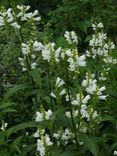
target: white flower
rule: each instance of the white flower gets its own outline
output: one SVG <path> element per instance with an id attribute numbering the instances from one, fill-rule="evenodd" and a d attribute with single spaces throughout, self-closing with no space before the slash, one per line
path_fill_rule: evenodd
<path id="1" fill-rule="evenodd" d="M 53 144 L 54 143 L 50 141 L 49 135 L 46 134 L 45 136 L 45 140 L 46 146 L 52 146 Z"/>
<path id="2" fill-rule="evenodd" d="M 57 63 L 58 62 L 61 60 L 59 60 L 61 49 L 61 47 L 59 47 L 55 52 L 54 56 Z"/>
<path id="3" fill-rule="evenodd" d="M 38 122 L 39 122 L 43 121 L 43 117 L 42 113 L 38 112 L 36 112 L 36 117 L 35 121 Z"/>
<path id="4" fill-rule="evenodd" d="M 54 138 L 59 139 L 60 135 L 59 133 L 54 133 L 53 136 Z"/>
<path id="5" fill-rule="evenodd" d="M 83 104 L 87 104 L 90 98 L 91 98 L 90 95 L 86 95 L 88 96 L 84 97 L 83 101 L 82 99 Z"/>
<path id="6" fill-rule="evenodd" d="M 102 95 L 97 97 L 99 97 L 99 99 L 104 100 L 106 100 L 107 96 L 108 95 Z"/>
<path id="7" fill-rule="evenodd" d="M 73 43 L 77 43 L 76 44 L 78 43 L 78 38 L 75 32 L 73 31 L 71 31 L 71 37 L 73 41 Z"/>
<path id="8" fill-rule="evenodd" d="M 72 44 L 72 42 L 70 38 L 70 32 L 66 31 L 64 35 L 65 38 L 69 44 Z"/>
<path id="9" fill-rule="evenodd" d="M 111 49 L 115 49 L 115 45 L 112 41 L 110 47 Z"/>
<path id="10" fill-rule="evenodd" d="M 66 98 L 67 103 L 69 101 L 69 97 L 67 93 Z"/>
<path id="11" fill-rule="evenodd" d="M 66 90 L 64 89 L 59 93 L 60 96 L 64 96 L 62 95 L 66 94 Z"/>
<path id="12" fill-rule="evenodd" d="M 77 63 L 79 66 L 86 66 L 86 60 L 85 62 L 86 57 L 87 56 L 83 55 L 79 57 L 78 56 Z"/>
<path id="13" fill-rule="evenodd" d="M 78 43 L 78 39 L 76 33 L 73 31 L 70 32 L 66 31 L 64 35 L 64 36 L 66 40 L 69 44 L 75 44 L 73 43 L 77 44 Z"/>
<path id="14" fill-rule="evenodd" d="M 80 112 L 82 116 L 82 118 L 87 118 L 87 120 L 89 120 L 89 116 L 88 112 L 84 109 L 81 109 Z"/>
<path id="15" fill-rule="evenodd" d="M 39 136 L 39 132 L 38 131 L 36 132 L 32 135 L 36 138 L 40 137 Z"/>
<path id="16" fill-rule="evenodd" d="M 69 62 L 69 70 L 71 71 L 75 71 L 76 64 L 73 59 L 74 58 L 69 58 L 68 57 L 67 62 Z"/>
<path id="17" fill-rule="evenodd" d="M 94 111 L 92 117 L 92 119 L 94 119 L 98 116 L 97 111 Z"/>
<path id="18" fill-rule="evenodd" d="M 56 82 L 56 87 L 58 88 L 64 85 L 66 83 L 59 77 L 57 77 Z"/>
<path id="19" fill-rule="evenodd" d="M 36 62 L 32 63 L 31 64 L 31 69 L 35 69 L 37 64 Z"/>
<path id="20" fill-rule="evenodd" d="M 77 99 L 75 100 L 74 100 L 70 103 L 73 105 L 78 105 L 79 104 L 79 100 Z"/>
<path id="21" fill-rule="evenodd" d="M 76 111 L 74 110 L 72 111 L 73 117 L 77 117 L 79 113 L 77 109 Z M 71 118 L 71 113 L 68 111 L 66 111 L 65 116 L 69 118 Z"/>
<path id="22" fill-rule="evenodd" d="M 37 41 L 36 40 L 33 44 L 33 50 L 36 51 L 41 51 L 43 47 L 42 43 Z"/>
<path id="23" fill-rule="evenodd" d="M 96 26 L 97 25 L 93 24 L 92 25 L 93 30 L 96 30 Z"/>
<path id="24" fill-rule="evenodd" d="M 5 25 L 4 18 L 0 16 L 0 26 L 1 26 Z"/>
<path id="25" fill-rule="evenodd" d="M 41 156 L 45 156 L 45 149 L 44 144 L 39 138 L 37 141 L 37 151 L 39 151 L 40 155 Z"/>
<path id="26" fill-rule="evenodd" d="M 98 90 L 102 92 L 103 91 L 107 89 L 105 88 L 107 87 L 103 86 Z"/>
<path id="27" fill-rule="evenodd" d="M 97 89 L 97 85 L 96 84 L 92 84 L 90 85 L 86 88 L 86 92 L 93 95 L 96 91 Z"/>
<path id="28" fill-rule="evenodd" d="M 36 57 L 33 53 L 31 56 L 32 59 L 35 59 Z"/>
<path id="29" fill-rule="evenodd" d="M 114 151 L 114 155 L 117 155 L 117 151 Z"/>
<path id="30" fill-rule="evenodd" d="M 22 52 L 23 55 L 28 55 L 30 53 L 30 49 L 28 44 L 22 43 L 22 50 L 21 48 Z"/>
<path id="31" fill-rule="evenodd" d="M 2 131 L 6 131 L 5 130 L 8 125 L 8 123 L 4 123 L 3 121 L 1 129 Z"/>
<path id="32" fill-rule="evenodd" d="M 19 6 L 21 5 L 17 5 L 17 9 L 21 10 L 20 11 L 17 15 L 18 18 L 21 18 L 21 21 L 27 21 L 31 19 L 33 19 L 35 21 L 39 21 L 42 19 L 40 17 L 36 17 L 38 14 L 38 10 L 36 10 L 33 12 L 26 13 L 30 8 L 30 6 L 25 6 L 23 5 Z"/>
<path id="33" fill-rule="evenodd" d="M 16 22 L 9 24 L 14 27 L 14 28 L 19 30 L 21 26 L 17 24 L 19 23 Z"/>
<path id="34" fill-rule="evenodd" d="M 42 133 L 41 135 L 41 139 L 38 139 L 37 142 L 37 151 L 39 151 L 40 156 L 45 156 L 46 154 L 46 147 L 48 146 L 52 146 L 53 145 L 53 141 L 52 143 L 48 134 L 45 135 L 45 137 Z"/>
<path id="35" fill-rule="evenodd" d="M 23 67 L 22 70 L 23 71 L 27 71 L 27 68 Z"/>
<path id="36" fill-rule="evenodd" d="M 67 49 L 65 52 L 65 53 L 68 57 L 72 57 L 73 55 L 72 51 L 70 50 L 72 49 Z"/>
<path id="37" fill-rule="evenodd" d="M 40 21 L 41 19 L 41 17 L 35 17 L 34 20 L 36 21 Z"/>
<path id="38" fill-rule="evenodd" d="M 50 119 L 53 113 L 50 109 L 46 112 L 45 113 L 45 119 L 48 120 Z"/>
<path id="39" fill-rule="evenodd" d="M 68 111 L 66 111 L 65 116 L 69 118 L 71 118 L 71 113 Z"/>
<path id="40" fill-rule="evenodd" d="M 50 93 L 51 97 L 56 98 L 56 95 L 52 92 Z"/>
<path id="41" fill-rule="evenodd" d="M 51 54 L 49 50 L 46 48 L 45 47 L 42 51 L 42 54 L 43 60 L 47 60 L 49 62 L 51 57 L 50 54 Z"/>
<path id="42" fill-rule="evenodd" d="M 103 24 L 102 23 L 98 23 L 97 27 L 99 28 L 103 28 Z"/>

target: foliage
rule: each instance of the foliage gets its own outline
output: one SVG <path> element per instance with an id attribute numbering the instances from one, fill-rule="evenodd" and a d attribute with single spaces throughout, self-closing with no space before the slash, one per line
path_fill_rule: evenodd
<path id="1" fill-rule="evenodd" d="M 0 78 L 0 119 L 1 123 L 0 138 L 0 156 L 35 156 L 60 156 L 58 155 L 67 156 L 109 156 L 117 153 L 117 139 L 116 135 L 117 131 L 116 125 L 117 119 L 116 115 L 117 89 L 115 86 L 117 86 L 117 70 L 116 66 L 117 62 L 117 57 L 115 45 L 104 32 L 104 27 L 102 23 L 94 21 L 91 25 L 92 12 L 94 12 L 97 19 L 103 17 L 107 12 L 101 15 L 96 12 L 105 4 L 111 4 L 112 0 L 103 2 L 99 1 L 100 6 L 96 7 L 96 1 L 79 1 L 79 6 L 77 5 L 78 1 L 68 1 L 66 0 L 63 7 L 59 7 L 53 14 L 51 23 L 55 22 L 57 25 L 52 27 L 54 33 L 58 35 L 63 34 L 63 36 L 59 36 L 55 42 L 49 42 L 55 38 L 51 38 L 51 30 L 42 30 L 40 27 L 40 16 L 37 10 L 32 11 L 29 6 L 17 5 L 12 1 L 8 4 L 3 0 L 4 4 L 8 7 L 1 7 L 0 16 L 0 72 L 2 76 Z M 65 23 L 60 20 L 60 26 L 57 20 L 62 19 L 61 12 L 66 14 L 62 17 L 69 17 L 71 23 L 67 22 Z M 88 42 L 89 40 L 88 48 L 83 47 L 84 49 L 77 48 L 82 41 L 83 46 L 85 46 L 84 36 L 86 36 Z M 78 26 L 76 21 L 72 20 L 78 15 L 74 12 L 79 11 Z M 78 38 L 76 34 L 72 29 L 79 31 Z M 58 25 L 61 28 L 61 33 L 59 33 Z M 79 19 L 81 18 L 85 18 L 84 22 Z M 54 18 L 55 12 L 58 17 Z M 88 9 L 91 4 L 91 10 Z M 69 16 L 66 15 L 69 11 Z M 87 10 L 84 12 L 83 8 Z M 9 5 L 11 9 L 8 8 Z"/>
<path id="2" fill-rule="evenodd" d="M 116 44 L 117 44 L 116 34 L 117 30 L 116 19 L 117 21 L 117 12 L 116 14 L 117 6 L 117 1 L 115 0 L 103 0 L 105 1 L 99 0 L 63 0 L 62 2 L 55 10 L 50 13 L 50 17 L 48 22 L 47 24 L 46 31 L 48 27 L 49 34 L 51 33 L 52 36 L 56 39 L 62 35 L 63 35 L 66 30 L 70 31 L 73 30 L 76 32 L 77 32 L 79 40 L 81 41 L 79 47 L 80 45 L 81 49 L 85 49 L 87 46 L 86 42 L 90 40 L 92 31 L 91 32 L 90 26 L 91 28 L 91 23 L 95 21 L 95 18 L 98 22 L 103 21 L 105 28 L 106 32 L 112 37 Z"/>

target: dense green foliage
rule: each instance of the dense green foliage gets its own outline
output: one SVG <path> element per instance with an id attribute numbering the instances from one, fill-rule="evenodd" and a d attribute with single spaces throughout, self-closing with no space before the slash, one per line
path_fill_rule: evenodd
<path id="1" fill-rule="evenodd" d="M 0 128 L 0 156 L 75 156 L 111 156 L 117 153 L 117 86 L 117 28 L 117 4 L 116 0 L 41 0 L 8 0 L 3 0 L 0 4 L 1 8 L 0 13 Z M 29 5 L 32 7 L 27 9 L 16 5 Z M 41 155 L 40 149 L 46 153 Z M 13 9 L 8 11 L 9 7 Z M 38 9 L 39 13 L 34 10 Z M 33 14 L 27 14 L 31 12 Z"/>

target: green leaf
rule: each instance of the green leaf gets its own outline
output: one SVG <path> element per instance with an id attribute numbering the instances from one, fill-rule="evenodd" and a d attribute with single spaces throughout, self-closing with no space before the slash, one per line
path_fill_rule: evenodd
<path id="1" fill-rule="evenodd" d="M 2 114 L 13 112 L 18 112 L 16 110 L 11 108 L 8 108 L 0 112 L 0 116 Z"/>
<path id="2" fill-rule="evenodd" d="M 80 133 L 80 137 L 81 139 L 87 147 L 91 153 L 95 156 L 97 156 L 98 153 L 97 148 L 97 144 L 85 134 L 84 133 Z"/>
<path id="3" fill-rule="evenodd" d="M 42 88 L 41 78 L 40 71 L 38 70 L 32 70 L 31 73 L 31 77 L 32 75 L 33 79 L 40 88 Z"/>
<path id="4" fill-rule="evenodd" d="M 102 117 L 101 122 L 109 121 L 110 122 L 113 124 L 116 124 L 116 120 L 111 116 L 107 115 L 109 116 Z"/>
<path id="5" fill-rule="evenodd" d="M 29 145 L 23 148 L 22 156 L 26 156 L 28 152 L 29 152 L 33 149 L 36 149 L 36 144 L 33 144 Z"/>
<path id="6" fill-rule="evenodd" d="M 19 124 L 13 127 L 6 130 L 7 138 L 13 133 L 15 133 L 20 130 L 32 127 L 37 127 L 37 123 L 34 122 L 36 121 L 30 121 L 32 122 L 28 122 L 20 124 Z"/>
<path id="7" fill-rule="evenodd" d="M 24 90 L 24 89 L 28 88 L 28 86 L 24 84 L 19 84 L 21 85 L 16 85 L 7 92 L 4 98 L 4 100 L 6 100 L 14 94 L 20 90 Z"/>
<path id="8" fill-rule="evenodd" d="M 2 103 L 1 101 L 0 108 L 0 109 L 4 109 L 10 106 L 14 105 L 14 103 L 8 102 L 4 102 Z"/>
<path id="9" fill-rule="evenodd" d="M 20 136 L 14 140 L 12 146 L 13 144 L 13 148 L 19 153 L 21 153 L 21 150 L 19 149 L 19 145 L 23 137 L 24 136 Z"/>

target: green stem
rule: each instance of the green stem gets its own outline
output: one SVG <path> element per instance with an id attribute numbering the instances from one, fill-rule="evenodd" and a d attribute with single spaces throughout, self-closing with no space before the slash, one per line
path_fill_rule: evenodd
<path id="1" fill-rule="evenodd" d="M 66 67 L 66 85 L 68 96 L 69 101 L 68 102 L 70 111 L 72 124 L 75 136 L 76 144 L 76 148 L 78 151 L 78 144 L 77 133 L 75 124 L 72 110 L 71 99 L 70 95 L 69 82 L 68 70 Z"/>
<path id="2" fill-rule="evenodd" d="M 26 56 L 26 61 L 29 71 L 31 70 L 30 64 L 29 61 L 28 56 Z M 21 43 L 25 42 L 24 41 L 21 29 L 20 27 L 19 31 L 21 39 Z M 35 100 L 35 109 L 38 110 L 38 103 L 36 95 L 34 98 Z M 29 74 L 30 76 L 31 81 L 33 88 L 35 88 L 35 84 L 32 76 Z"/>
<path id="3" fill-rule="evenodd" d="M 50 74 L 50 69 L 48 64 L 48 82 L 49 90 L 50 94 L 52 90 L 50 79 L 51 75 Z M 50 95 L 51 106 L 52 112 L 53 110 L 53 101 L 51 96 Z"/>

